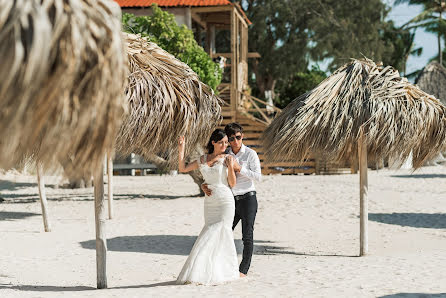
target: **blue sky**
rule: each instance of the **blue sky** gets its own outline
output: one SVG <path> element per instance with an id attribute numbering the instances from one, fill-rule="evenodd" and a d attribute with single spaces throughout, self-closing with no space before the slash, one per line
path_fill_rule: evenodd
<path id="1" fill-rule="evenodd" d="M 415 47 L 423 47 L 423 52 L 421 56 L 417 57 L 413 56 L 409 57 L 407 65 L 407 73 L 410 73 L 425 66 L 428 63 L 429 59 L 436 55 L 438 50 L 437 47 L 437 39 L 435 35 L 431 33 L 428 33 L 421 29 L 417 29 L 415 39 Z M 388 19 L 394 20 L 396 26 L 402 25 L 417 15 L 422 11 L 422 5 L 412 5 L 402 4 L 393 6 L 394 0 L 387 0 L 386 3 L 393 8 L 392 9 L 388 16 Z"/>

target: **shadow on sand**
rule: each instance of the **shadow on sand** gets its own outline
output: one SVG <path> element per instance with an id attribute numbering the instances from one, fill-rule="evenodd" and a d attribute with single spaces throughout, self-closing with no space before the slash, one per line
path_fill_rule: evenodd
<path id="1" fill-rule="evenodd" d="M 432 213 L 434 214 L 424 213 L 370 213 L 369 216 L 369 220 L 383 223 L 404 226 L 419 228 L 446 229 L 446 214 L 442 213 Z"/>
<path id="2" fill-rule="evenodd" d="M 8 180 L 0 180 L 0 191 L 5 190 L 10 191 L 14 191 L 19 190 L 23 188 L 35 187 L 37 188 L 38 187 L 37 180 L 37 175 L 36 177 L 36 182 L 16 182 Z M 48 184 L 48 183 L 44 185 L 47 188 L 54 188 L 52 189 L 63 188 L 56 184 Z"/>
<path id="3" fill-rule="evenodd" d="M 8 289 L 21 291 L 40 292 L 76 292 L 89 291 L 93 291 L 98 290 L 93 287 L 81 286 L 52 286 L 30 285 L 8 285 L 0 284 L 0 290 L 4 289 Z M 143 285 L 136 285 L 113 287 L 109 287 L 105 290 L 122 289 L 145 288 L 159 287 L 164 286 L 176 286 L 176 282 L 174 279 L 173 281 L 161 282 L 151 284 Z"/>
<path id="4" fill-rule="evenodd" d="M 178 235 L 145 235 L 143 236 L 125 236 L 112 238 L 107 240 L 107 246 L 109 251 L 132 252 L 172 255 L 180 255 L 187 256 L 190 252 L 198 236 Z M 254 240 L 254 249 L 253 254 L 258 255 L 282 255 L 284 254 L 310 256 L 328 256 L 351 257 L 357 257 L 355 256 L 331 255 L 304 253 L 297 252 L 290 250 L 286 250 L 290 247 L 275 246 L 273 241 L 258 240 Z M 95 240 L 87 240 L 89 241 L 80 242 L 81 246 L 86 249 L 96 249 L 96 244 Z M 235 244 L 238 255 L 243 253 L 243 244 L 241 239 L 235 239 Z"/>
<path id="5" fill-rule="evenodd" d="M 176 280 L 171 280 L 173 281 L 161 282 L 152 284 L 144 285 L 134 285 L 128 286 L 112 287 L 109 289 L 123 289 L 142 288 L 148 288 L 166 286 L 182 286 L 177 284 L 176 285 Z"/>
<path id="6" fill-rule="evenodd" d="M 22 188 L 35 187 L 37 187 L 37 182 L 35 183 L 28 183 L 18 182 L 14 182 L 7 180 L 0 180 L 0 190 L 4 190 L 13 191 L 18 190 Z"/>
<path id="7" fill-rule="evenodd" d="M 379 298 L 438 298 L 443 297 L 441 298 L 446 298 L 446 293 L 431 294 L 421 293 L 399 293 L 395 294 L 387 295 L 383 296 L 379 296 Z"/>
<path id="8" fill-rule="evenodd" d="M 14 220 L 23 219 L 28 217 L 41 215 L 41 214 L 25 212 L 14 212 L 4 211 L 0 211 L 0 221 L 3 220 Z"/>
<path id="9" fill-rule="evenodd" d="M 178 196 L 173 195 L 169 195 L 133 194 L 114 194 L 113 199 L 116 200 L 146 199 L 157 200 L 172 200 L 182 198 L 191 198 L 200 197 L 200 194 L 192 195 L 184 195 Z M 33 194 L 0 194 L 0 197 L 3 198 L 2 204 L 12 204 L 16 203 L 19 204 L 34 203 L 40 201 L 38 193 Z M 47 195 L 47 201 L 93 201 L 93 187 L 91 190 L 91 194 L 76 194 L 74 193 L 68 196 L 66 195 Z"/>
<path id="10" fill-rule="evenodd" d="M 446 178 L 446 174 L 414 174 L 412 175 L 392 175 L 389 177 L 400 178 L 420 178 L 424 179 L 433 178 Z"/>
<path id="11" fill-rule="evenodd" d="M 68 287 L 62 286 L 50 286 L 28 285 L 4 285 L 0 284 L 0 290 L 5 289 L 9 289 L 23 291 L 47 292 L 71 292 L 82 291 L 95 290 L 97 289 L 93 287 L 79 286 Z"/>

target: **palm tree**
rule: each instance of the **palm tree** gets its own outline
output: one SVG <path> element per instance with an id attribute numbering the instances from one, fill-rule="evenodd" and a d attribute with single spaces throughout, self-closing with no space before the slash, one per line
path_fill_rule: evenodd
<path id="1" fill-rule="evenodd" d="M 436 33 L 438 38 L 438 49 L 439 61 L 442 65 L 441 36 L 445 33 L 446 23 L 442 18 L 442 14 L 446 9 L 446 5 L 445 1 L 441 0 L 396 0 L 394 3 L 395 5 L 403 3 L 407 3 L 411 5 L 423 5 L 424 9 L 420 14 L 415 17 L 402 26 L 409 28 L 424 28 L 427 32 Z"/>
<path id="2" fill-rule="evenodd" d="M 385 25 L 383 32 L 383 39 L 388 46 L 389 49 L 392 49 L 388 55 L 384 55 L 383 60 L 383 64 L 390 65 L 401 71 L 402 75 L 406 77 L 406 71 L 407 61 L 410 55 L 419 56 L 422 54 L 422 47 L 415 48 L 415 43 L 414 41 L 416 28 L 408 29 L 409 28 L 396 27 L 392 21 L 388 21 Z M 413 75 L 412 73 L 407 76 Z"/>
<path id="3" fill-rule="evenodd" d="M 415 36 L 415 31 L 413 31 L 405 34 L 401 34 L 401 39 L 404 45 L 404 48 L 402 49 L 403 53 L 403 75 L 406 76 L 406 71 L 407 61 L 410 55 L 420 56 L 422 53 L 422 47 L 414 48 L 415 44 L 414 42 Z"/>

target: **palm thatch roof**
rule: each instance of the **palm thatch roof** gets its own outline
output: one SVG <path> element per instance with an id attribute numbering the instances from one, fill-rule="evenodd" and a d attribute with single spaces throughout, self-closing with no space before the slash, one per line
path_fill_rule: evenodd
<path id="1" fill-rule="evenodd" d="M 416 84 L 418 85 L 420 89 L 428 93 L 434 95 L 438 99 L 444 104 L 446 104 L 446 68 L 438 62 L 434 61 L 425 66 L 422 71 L 419 75 L 416 80 Z"/>
<path id="2" fill-rule="evenodd" d="M 198 145 L 203 145 L 207 142 L 211 132 L 221 122 L 221 115 L 220 100 L 209 87 L 202 83 L 195 72 L 188 66 L 156 45 L 136 35 L 126 33 L 127 49 L 130 73 L 126 90 L 126 95 L 129 106 L 129 114 L 125 117 L 117 138 L 117 152 L 124 155 L 135 153 L 149 158 L 154 154 L 161 154 L 167 157 L 174 165 L 177 155 L 178 137 L 185 134 L 187 142 L 186 154 L 190 153 Z"/>
<path id="3" fill-rule="evenodd" d="M 112 149 L 122 114 L 125 109 L 124 86 L 126 75 L 126 59 L 121 32 L 120 11 L 119 6 L 112 0 L 87 0 L 79 1 L 57 0 L 16 0 L 0 2 L 0 56 L 2 60 L 0 71 L 0 167 L 7 168 L 14 166 L 21 158 L 31 154 L 46 166 L 54 165 L 56 160 L 67 160 L 67 156 L 75 156 L 74 171 L 96 168 L 101 163 L 106 152 Z"/>
<path id="4" fill-rule="evenodd" d="M 303 160 L 310 153 L 323 153 L 329 158 L 337 161 L 348 160 L 351 154 L 356 154 L 358 138 L 362 129 L 364 134 L 369 156 L 376 158 L 389 157 L 393 160 L 405 161 L 412 150 L 414 168 L 422 166 L 424 161 L 436 155 L 446 143 L 446 108 L 433 96 L 429 95 L 399 76 L 399 72 L 391 67 L 377 66 L 372 60 L 354 60 L 340 68 L 312 90 L 302 95 L 289 104 L 264 132 L 263 138 L 266 154 L 271 160 L 284 159 Z"/>

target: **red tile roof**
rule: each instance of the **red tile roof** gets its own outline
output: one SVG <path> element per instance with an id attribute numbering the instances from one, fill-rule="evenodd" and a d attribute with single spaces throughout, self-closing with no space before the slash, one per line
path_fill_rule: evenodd
<path id="1" fill-rule="evenodd" d="M 231 2 L 228 0 L 154 0 L 156 1 L 150 0 L 114 0 L 122 7 L 150 7 L 154 3 L 158 4 L 158 6 L 163 7 L 169 7 L 190 6 L 220 6 L 231 5 Z"/>

